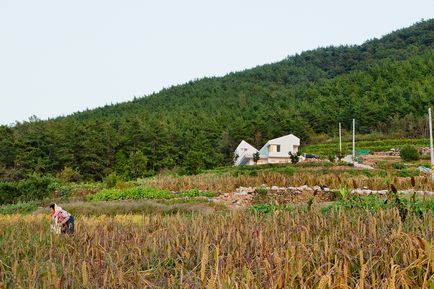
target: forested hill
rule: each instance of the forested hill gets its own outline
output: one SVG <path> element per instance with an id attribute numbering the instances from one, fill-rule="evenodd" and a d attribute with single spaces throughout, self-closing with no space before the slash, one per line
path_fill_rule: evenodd
<path id="1" fill-rule="evenodd" d="M 89 179 L 99 179 L 113 172 L 128 178 L 152 174 L 163 169 L 176 168 L 191 174 L 201 169 L 231 163 L 233 150 L 242 138 L 259 147 L 268 139 L 291 133 L 299 135 L 304 143 L 317 134 L 334 134 L 339 121 L 348 129 L 352 118 L 357 117 L 359 133 L 378 131 L 387 134 L 399 134 L 410 137 L 426 134 L 425 114 L 427 107 L 434 104 L 434 20 L 430 19 L 358 46 L 345 46 L 321 48 L 291 56 L 279 62 L 229 74 L 223 77 L 208 78 L 165 89 L 157 93 L 129 102 L 77 113 L 70 116 L 44 121 L 35 119 L 9 127 L 0 126 L 0 180 L 17 180 L 31 173 L 46 174 L 55 174 L 67 167 L 78 170 L 83 177 Z"/>

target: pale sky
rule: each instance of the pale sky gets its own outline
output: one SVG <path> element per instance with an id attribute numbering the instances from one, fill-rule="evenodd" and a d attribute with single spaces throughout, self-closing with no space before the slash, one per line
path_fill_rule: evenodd
<path id="1" fill-rule="evenodd" d="M 346 44 L 360 44 L 367 40 L 410 25 L 422 19 L 428 19 L 434 17 L 434 1 L 430 0 L 367 0 L 363 1 L 339 0 L 297 1 L 261 0 L 186 0 L 180 1 L 110 0 L 0 0 L 0 124 L 7 124 L 28 119 L 32 115 L 45 119 L 107 104 L 121 102 L 152 93 L 169 86 L 208 76 L 221 76 L 231 72 L 281 60 L 289 55 L 323 46 Z"/>

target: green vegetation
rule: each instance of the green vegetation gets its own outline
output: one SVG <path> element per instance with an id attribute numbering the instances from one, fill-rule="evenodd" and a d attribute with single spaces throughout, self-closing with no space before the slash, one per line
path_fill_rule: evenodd
<path id="1" fill-rule="evenodd" d="M 382 209 L 388 209 L 397 207 L 406 210 L 406 212 L 417 214 L 419 215 L 425 212 L 428 213 L 434 213 L 434 198 L 420 199 L 411 200 L 407 198 L 396 196 L 397 199 L 393 199 L 385 200 L 380 196 L 376 195 L 364 196 L 353 195 L 347 198 L 343 198 L 329 205 L 322 208 L 322 211 L 327 213 L 331 211 L 336 211 L 342 209 L 360 209 L 372 211 L 376 211 Z"/>
<path id="2" fill-rule="evenodd" d="M 0 126 L 0 181 L 16 182 L 33 174 L 59 176 L 65 181 L 99 181 L 114 172 L 123 181 L 153 175 L 157 172 L 171 170 L 183 174 L 194 174 L 231 163 L 233 150 L 242 138 L 259 148 L 268 139 L 290 133 L 297 135 L 306 143 L 335 136 L 338 122 L 342 122 L 344 130 L 349 131 L 352 117 L 357 117 L 357 127 L 360 134 L 379 133 L 389 137 L 412 138 L 426 138 L 426 107 L 434 105 L 432 94 L 434 90 L 433 61 L 433 40 L 434 20 L 430 19 L 394 32 L 381 38 L 368 41 L 362 45 L 321 48 L 288 57 L 280 62 L 265 65 L 220 77 L 207 78 L 168 88 L 154 94 L 125 103 L 107 106 L 45 121 L 35 118 L 9 126 Z M 305 152 L 313 151 L 306 147 Z"/>
<path id="3" fill-rule="evenodd" d="M 11 214 L 24 214 L 31 213 L 37 209 L 37 208 L 36 204 L 32 202 L 27 202 L 29 203 L 21 203 L 5 205 L 0 206 L 0 215 Z"/>
<path id="4" fill-rule="evenodd" d="M 419 160 L 420 156 L 418 150 L 413 146 L 407 145 L 403 147 L 402 147 L 400 151 L 400 157 L 405 161 L 415 161 Z"/>
<path id="5" fill-rule="evenodd" d="M 430 145 L 428 139 L 384 139 L 380 140 L 365 140 L 361 141 L 357 140 L 356 145 L 358 150 L 362 149 L 366 149 L 373 152 L 384 151 L 388 151 L 393 148 L 400 148 L 404 145 L 419 146 L 421 147 Z M 338 143 L 334 138 L 332 143 L 312 144 L 307 145 L 302 148 L 304 153 L 314 153 L 324 157 L 328 156 L 335 153 L 338 147 Z M 345 141 L 347 142 L 343 142 L 343 152 L 351 152 L 352 143 L 349 141 Z"/>
<path id="6" fill-rule="evenodd" d="M 58 188 L 60 189 L 61 185 L 57 179 L 47 176 L 31 175 L 25 179 L 15 182 L 0 182 L 0 205 L 5 204 L 19 202 L 26 202 L 30 201 L 43 199 L 52 195 L 53 192 Z M 60 193 L 68 193 L 64 190 L 60 190 L 59 194 Z"/>
<path id="7" fill-rule="evenodd" d="M 277 211 L 290 211 L 288 212 L 295 210 L 296 208 L 294 205 L 290 204 L 281 205 L 271 204 L 257 204 L 252 206 L 251 205 L 250 210 L 251 212 L 260 213 L 271 213 Z"/>
<path id="8" fill-rule="evenodd" d="M 177 193 L 171 193 L 170 191 L 151 188 L 130 188 L 128 189 L 105 189 L 87 197 L 89 201 L 102 201 L 119 200 L 136 199 L 134 200 L 143 199 L 164 199 L 183 198 L 206 197 L 212 197 L 216 195 L 211 192 L 202 192 L 196 189 L 192 189 L 188 191 Z"/>

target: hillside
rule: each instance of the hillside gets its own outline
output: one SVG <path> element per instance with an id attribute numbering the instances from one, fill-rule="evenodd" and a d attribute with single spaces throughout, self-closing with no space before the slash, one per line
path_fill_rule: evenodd
<path id="1" fill-rule="evenodd" d="M 67 167 L 77 169 L 85 179 L 100 179 L 113 172 L 128 179 L 153 174 L 158 171 L 176 168 L 186 173 L 190 173 L 230 163 L 233 149 L 242 138 L 259 147 L 267 139 L 290 132 L 300 136 L 305 143 L 319 134 L 335 135 L 337 122 L 342 122 L 345 128 L 349 128 L 351 119 L 356 116 L 359 133 L 379 132 L 389 135 L 399 134 L 405 137 L 424 137 L 426 133 L 426 123 L 424 115 L 427 107 L 434 104 L 434 18 L 357 46 L 346 46 L 322 48 L 291 56 L 279 62 L 229 74 L 223 77 L 208 78 L 165 89 L 157 93 L 129 102 L 86 111 L 47 121 L 33 120 L 10 127 L 0 126 L 0 180 L 11 181 L 24 178 L 29 174 L 55 174 Z"/>

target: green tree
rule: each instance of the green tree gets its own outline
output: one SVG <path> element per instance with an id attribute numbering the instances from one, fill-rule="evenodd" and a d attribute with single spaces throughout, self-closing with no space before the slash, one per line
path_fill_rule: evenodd
<path id="1" fill-rule="evenodd" d="M 258 161 L 259 161 L 260 157 L 260 156 L 259 152 L 257 152 L 253 154 L 253 160 L 255 164 L 256 166 Z"/>

